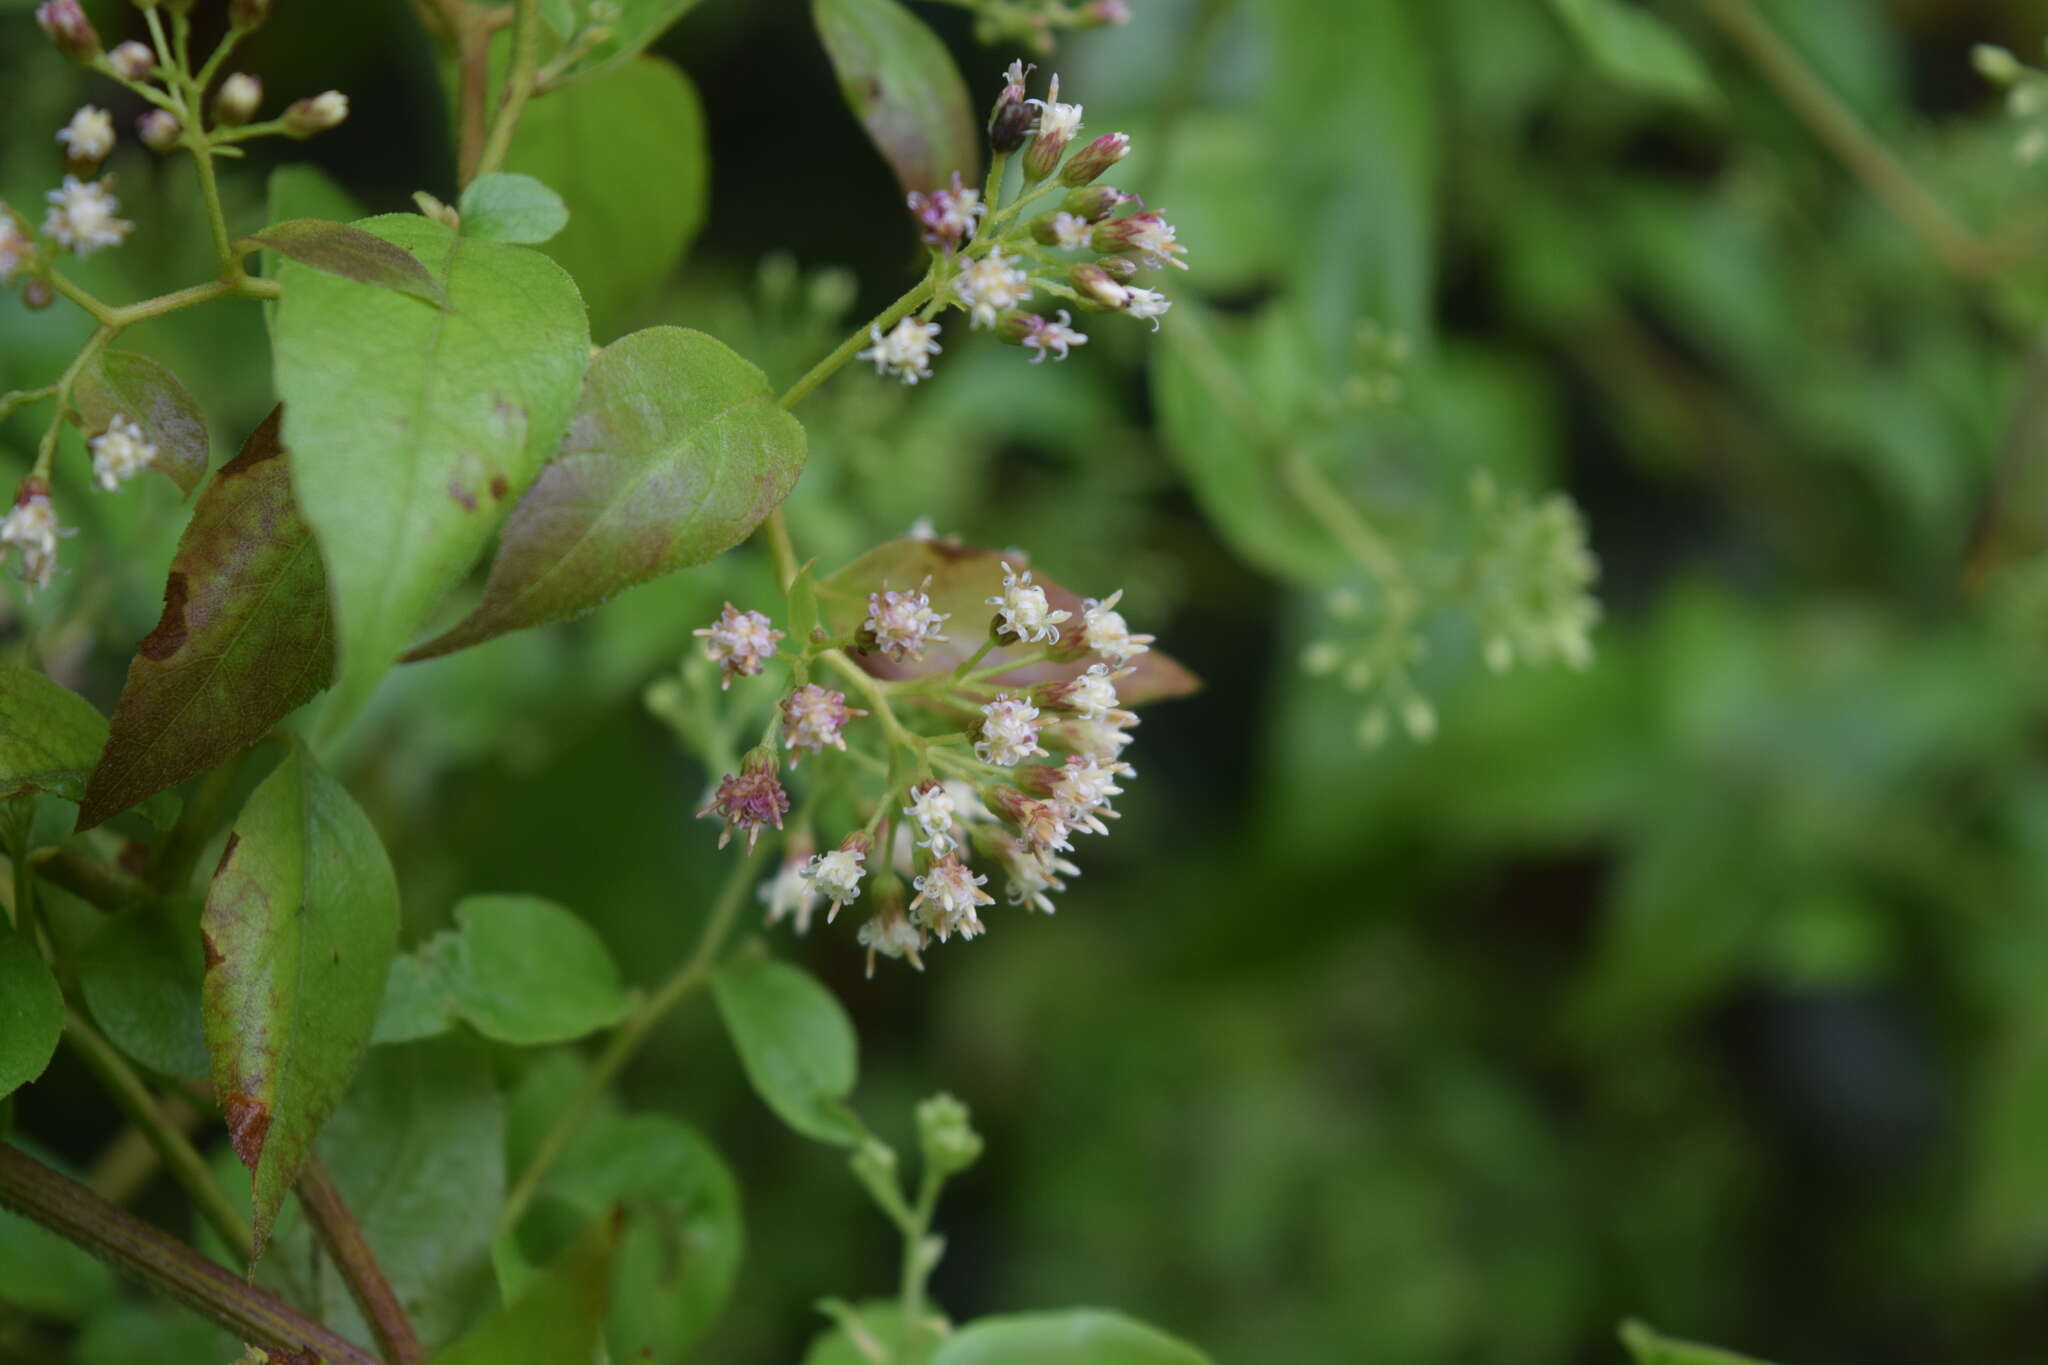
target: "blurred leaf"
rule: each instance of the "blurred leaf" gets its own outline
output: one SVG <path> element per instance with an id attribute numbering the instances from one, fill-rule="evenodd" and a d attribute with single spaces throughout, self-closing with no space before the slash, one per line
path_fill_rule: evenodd
<path id="1" fill-rule="evenodd" d="M 111 1270 L 84 1249 L 23 1216 L 0 1209 L 0 1302 L 37 1317 L 73 1323 L 89 1317 L 119 1295 L 119 1286 Z"/>
<path id="2" fill-rule="evenodd" d="M 460 200 L 461 234 L 482 240 L 529 244 L 544 243 L 557 235 L 568 221 L 568 211 L 560 196 L 532 176 L 499 171 L 474 180 L 464 189 Z"/>
<path id="3" fill-rule="evenodd" d="M 80 1334 L 74 1348 L 76 1365 L 194 1365 L 198 1362 L 229 1364 L 241 1343 L 208 1320 L 172 1305 L 127 1303 L 91 1320 Z"/>
<path id="4" fill-rule="evenodd" d="M 404 244 L 354 226 L 314 219 L 299 219 L 271 225 L 237 244 L 246 249 L 263 248 L 310 268 L 344 279 L 404 293 L 445 309 L 452 306 L 446 288 Z"/>
<path id="5" fill-rule="evenodd" d="M 616 17 L 606 22 L 607 36 L 593 44 L 564 71 L 557 86 L 549 90 L 550 99 L 560 86 L 616 69 L 638 55 L 697 4 L 698 0 L 618 0 Z M 566 2 L 562 14 L 549 16 L 560 37 L 566 40 L 573 37 L 575 25 Z"/>
<path id="6" fill-rule="evenodd" d="M 442 1034 L 456 1023 L 456 992 L 462 975 L 467 971 L 466 947 L 460 934 L 443 931 L 411 953 L 398 955 L 392 962 L 371 1040 L 373 1045 L 409 1042 Z"/>
<path id="7" fill-rule="evenodd" d="M 77 958 L 78 985 L 94 1022 L 116 1048 L 151 1072 L 178 1078 L 200 1078 L 208 1075 L 209 1061 L 201 1020 L 201 987 L 205 964 L 199 928 L 200 901 L 170 901 L 109 916 Z"/>
<path id="8" fill-rule="evenodd" d="M 170 565 L 161 619 L 136 648 L 106 747 L 92 773 L 78 821 L 84 830 L 227 759 L 267 735 L 275 725 L 327 684 L 334 667 L 332 626 L 320 557 L 292 499 L 290 457 L 279 443 L 281 409 L 274 408 L 232 461 L 221 469 L 198 500 Z"/>
<path id="9" fill-rule="evenodd" d="M 205 1031 L 214 1079 L 237 1154 L 252 1174 L 254 1243 L 260 1255 L 280 1206 L 310 1153 L 315 1135 L 343 1094 L 370 1037 L 395 944 L 399 910 L 396 880 L 376 832 L 346 792 L 296 743 L 271 775 L 253 792 L 237 820 L 213 877 L 202 922 L 207 968 L 203 982 Z"/>
<path id="10" fill-rule="evenodd" d="M 921 1327 L 912 1334 L 905 1333 L 901 1305 L 896 1301 L 870 1300 L 855 1304 L 828 1304 L 839 1324 L 814 1337 L 803 1358 L 802 1365 L 873 1365 L 878 1360 L 888 1360 L 893 1365 L 920 1365 L 928 1360 L 943 1337 L 938 1331 Z"/>
<path id="11" fill-rule="evenodd" d="M 923 21 L 896 0 L 814 0 L 813 14 L 821 38 L 833 64 L 843 97 L 906 192 L 929 192 L 949 185 L 955 172 L 971 186 L 979 186 L 981 141 L 971 98 L 946 47 Z"/>
<path id="12" fill-rule="evenodd" d="M 76 803 L 84 797 L 87 777 L 106 739 L 106 721 L 88 702 L 37 672 L 9 664 L 0 664 L 0 801 L 35 792 L 46 792 Z"/>
<path id="13" fill-rule="evenodd" d="M 769 1108 L 794 1130 L 820 1141 L 849 1145 L 859 1141 L 864 1131 L 844 1103 L 857 1079 L 857 1041 L 853 1026 L 837 999 L 814 976 L 792 964 L 750 953 L 721 968 L 713 978 L 714 996 L 750 1083 Z"/>
<path id="14" fill-rule="evenodd" d="M 1998 568 L 2017 559 L 2030 558 L 2048 547 L 2048 336 L 2035 341 L 2004 428 L 1995 480 L 1981 514 L 1971 550 L 1968 572 L 1971 583 L 1981 586 Z"/>
<path id="15" fill-rule="evenodd" d="M 607 1307 L 610 1269 L 617 1243 L 616 1219 L 606 1216 L 594 1220 L 582 1238 L 547 1273 L 516 1300 L 452 1346 L 434 1356 L 431 1365 L 576 1365 L 592 1359 L 601 1342 Z"/>
<path id="16" fill-rule="evenodd" d="M 1637 1365 L 1766 1365 L 1757 1359 L 1714 1347 L 1697 1344 L 1663 1336 L 1642 1322 L 1630 1319 L 1621 1325 L 1618 1335 Z"/>
<path id="17" fill-rule="evenodd" d="M 447 589 L 468 568 L 502 515 L 554 452 L 574 404 L 587 357 L 588 336 L 574 284 L 551 262 L 529 248 L 461 239 L 421 216 L 392 215 L 366 221 L 379 237 L 414 251 L 445 281 L 453 311 L 440 313 L 401 296 L 287 264 L 276 330 L 276 368 L 297 505 L 321 545 L 336 621 L 341 667 L 328 719 L 330 728 L 358 708 Z"/>
<path id="18" fill-rule="evenodd" d="M 743 540 L 793 488 L 805 458 L 804 429 L 776 403 L 763 374 L 713 338 L 680 328 L 660 327 L 632 334 L 605 348 L 592 363 L 560 454 L 550 462 L 508 518 L 481 604 L 457 625 L 407 656 L 418 660 L 464 648 L 514 629 L 564 620 L 588 610 L 622 590 L 682 567 L 703 563 Z"/>
<path id="19" fill-rule="evenodd" d="M 1001 591 L 1004 561 L 1021 572 L 1029 562 L 1020 552 L 983 550 L 954 540 L 908 538 L 886 542 L 818 582 L 816 592 L 828 632 L 837 639 L 852 636 L 866 616 L 871 591 L 916 589 L 929 575 L 932 609 L 950 618 L 945 625 L 946 642 L 929 646 L 920 660 L 898 664 L 884 655 L 854 655 L 862 667 L 874 676 L 891 679 L 917 677 L 951 670 L 978 650 L 994 612 L 986 600 Z M 1188 695 L 1201 686 L 1197 678 L 1164 651 L 1153 648 L 1133 659 L 1131 674 L 1116 683 L 1120 700 L 1128 707 Z M 1092 661 L 1086 658 L 1066 663 L 1034 663 L 995 676 L 997 681 L 1022 685 L 1077 677 Z M 1052 608 L 1070 611 L 1076 624 L 1082 615 L 1081 598 L 1058 582 L 1033 569 L 1033 583 L 1042 587 Z M 982 666 L 994 666 L 1030 649 L 992 648 Z"/>
<path id="20" fill-rule="evenodd" d="M 79 372 L 72 394 L 84 431 L 97 435 L 118 418 L 138 424 L 157 452 L 147 469 L 163 474 L 188 495 L 204 477 L 210 460 L 210 443 L 205 418 L 193 396 L 167 367 L 143 354 L 103 349 Z"/>
<path id="21" fill-rule="evenodd" d="M 0 1098 L 38 1078 L 50 1061 L 63 1028 L 64 1004 L 56 979 L 32 943 L 11 929 L 0 940 Z"/>
<path id="22" fill-rule="evenodd" d="M 1719 105 L 1719 93 L 1705 65 L 1676 30 L 1644 6 L 1619 0 L 1551 0 L 1554 9 L 1596 66 L 1614 80 L 1643 92 L 1698 109 L 1711 109 Z"/>
<path id="23" fill-rule="evenodd" d="M 989 1317 L 968 1324 L 951 1337 L 932 1359 L 932 1365 L 1205 1365 L 1209 1358 L 1195 1349 L 1137 1321 L 1112 1312 L 1094 1309 L 1071 1310 Z"/>
<path id="24" fill-rule="evenodd" d="M 702 107 L 694 86 L 679 68 L 664 60 L 643 57 L 535 101 L 524 111 L 505 168 L 535 177 L 561 194 L 570 215 L 566 226 L 544 249 L 576 279 L 597 336 L 608 337 L 641 308 L 674 268 L 704 220 L 709 184 L 709 158 Z"/>
<path id="25" fill-rule="evenodd" d="M 454 1002 L 458 1013 L 488 1038 L 520 1046 L 569 1041 L 620 1021 L 632 1005 L 605 945 L 583 920 L 563 907 L 532 896 L 472 896 L 459 903 L 454 912 L 461 929 L 466 967 L 454 977 Z"/>

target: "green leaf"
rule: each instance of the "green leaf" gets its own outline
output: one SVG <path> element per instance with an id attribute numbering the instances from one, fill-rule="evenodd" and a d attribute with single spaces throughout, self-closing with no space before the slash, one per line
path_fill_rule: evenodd
<path id="1" fill-rule="evenodd" d="M 595 1220 L 569 1252 L 513 1303 L 433 1359 L 433 1365 L 576 1365 L 591 1360 L 601 1341 L 607 1309 L 610 1268 L 617 1242 L 616 1220 L 608 1216 Z"/>
<path id="2" fill-rule="evenodd" d="M 857 1080 L 857 1039 L 850 1020 L 836 998 L 810 974 L 797 966 L 763 956 L 746 955 L 720 969 L 713 978 L 715 1000 L 751 1085 L 771 1110 L 794 1130 L 820 1141 L 851 1145 L 861 1140 L 863 1129 L 844 1104 Z"/>
<path id="3" fill-rule="evenodd" d="M 202 991 L 207 1046 L 235 1151 L 252 1174 L 254 1234 L 259 1255 L 282 1202 L 310 1153 L 315 1134 L 337 1104 L 368 1043 L 395 943 L 399 906 L 395 877 L 376 833 L 344 789 L 295 744 L 274 772 L 254 791 L 237 820 L 212 881 L 202 922 L 207 965 Z"/>
<path id="4" fill-rule="evenodd" d="M 52 1057 L 63 1027 L 64 1007 L 57 981 L 33 944 L 9 929 L 0 940 L 0 1098 L 39 1077 Z"/>
<path id="5" fill-rule="evenodd" d="M 486 1305 L 496 1305 L 488 1253 L 505 1190 L 504 1115 L 486 1046 L 474 1037 L 458 1035 L 410 1046 L 381 1048 L 371 1054 L 318 1140 L 322 1158 L 425 1344 L 431 1347 L 452 1339 Z M 345 1283 L 328 1267 L 320 1278 L 322 1320 L 356 1341 L 370 1339 Z"/>
<path id="6" fill-rule="evenodd" d="M 319 541 L 337 625 L 341 666 L 328 724 L 336 725 L 358 707 L 450 585 L 467 569 L 503 514 L 555 450 L 575 401 L 589 345 L 576 287 L 552 262 L 527 247 L 458 239 L 447 228 L 418 216 L 394 215 L 366 221 L 376 236 L 416 252 L 445 284 L 452 306 L 445 313 L 288 262 L 276 326 L 276 370 L 297 505 Z"/>
<path id="7" fill-rule="evenodd" d="M 435 1036 L 452 1028 L 456 1020 L 456 991 L 462 975 L 467 969 L 466 947 L 460 935 L 443 931 L 413 952 L 393 959 L 371 1040 L 373 1045 L 409 1042 Z"/>
<path id="8" fill-rule="evenodd" d="M 558 79 L 558 86 L 616 69 L 638 55 L 667 29 L 695 6 L 698 0 L 616 0 L 616 16 L 605 23 L 606 37 L 592 44 Z M 550 17 L 558 33 L 565 40 L 574 37 L 567 13 Z"/>
<path id="9" fill-rule="evenodd" d="M 1719 1348 L 1662 1336 L 1646 1324 L 1636 1320 L 1628 1320 L 1621 1324 L 1618 1335 L 1637 1365 L 1766 1365 L 1762 1361 Z"/>
<path id="10" fill-rule="evenodd" d="M 969 185 L 979 185 L 981 139 L 970 96 L 947 49 L 929 27 L 897 0 L 814 0 L 813 15 L 848 105 L 906 192 L 928 192 L 948 185 L 956 171 Z"/>
<path id="11" fill-rule="evenodd" d="M 128 1303 L 87 1323 L 74 1347 L 76 1365 L 192 1365 L 196 1362 L 231 1362 L 242 1344 L 206 1319 L 169 1305 Z"/>
<path id="12" fill-rule="evenodd" d="M 987 1317 L 971 1323 L 952 1336 L 932 1359 L 932 1365 L 1208 1365 L 1208 1357 L 1196 1349 L 1140 1322 L 1110 1311 L 1082 1308 L 1059 1311 Z"/>
<path id="13" fill-rule="evenodd" d="M 1021 571 L 1029 562 L 1017 552 L 987 550 L 953 541 L 911 537 L 887 542 L 818 582 L 815 593 L 829 634 L 842 638 L 855 632 L 866 615 L 869 594 L 878 590 L 914 588 L 929 579 L 928 591 L 934 610 L 947 615 L 948 642 L 927 647 L 922 660 L 899 664 L 882 655 L 855 655 L 859 664 L 872 675 L 888 679 L 920 677 L 953 669 L 979 649 L 990 613 L 986 599 L 1000 590 L 1004 561 Z M 1156 646 L 1133 660 L 1131 673 L 1117 682 L 1118 697 L 1127 707 L 1188 695 L 1200 689 L 1198 678 Z M 1087 658 L 1065 663 L 1030 664 L 996 676 L 997 681 L 1024 685 L 1064 680 L 1080 675 L 1094 660 Z M 1081 597 L 1034 568 L 1032 581 L 1043 588 L 1052 607 L 1081 616 Z M 995 648 L 986 656 L 984 666 L 999 665 L 1023 650 Z"/>
<path id="14" fill-rule="evenodd" d="M 900 1304 L 894 1301 L 874 1300 L 853 1304 L 830 1302 L 822 1306 L 834 1315 L 838 1324 L 812 1339 L 801 1365 L 874 1365 L 877 1360 L 888 1360 L 893 1365 L 912 1365 L 929 1360 L 932 1351 L 944 1338 L 937 1329 L 921 1323 L 906 1333 Z"/>
<path id="15" fill-rule="evenodd" d="M 77 958 L 79 985 L 91 1017 L 112 1044 L 131 1059 L 154 1072 L 182 1079 L 207 1076 L 209 1061 L 202 1025 L 201 992 L 205 963 L 199 928 L 200 902 L 186 901 L 147 906 L 108 918 Z"/>
<path id="16" fill-rule="evenodd" d="M 1674 28 L 1643 6 L 1614 0 L 1552 0 L 1553 8 L 1595 65 L 1613 80 L 1639 91 L 1698 109 L 1712 109 L 1720 103 L 1719 93 L 1704 63 Z"/>
<path id="17" fill-rule="evenodd" d="M 704 221 L 709 183 L 709 157 L 702 106 L 693 84 L 672 62 L 646 57 L 533 101 L 525 111 L 506 159 L 506 169 L 535 177 L 561 194 L 570 214 L 568 224 L 544 249 L 576 278 L 597 334 L 608 337 L 639 312 L 667 278 Z"/>
<path id="18" fill-rule="evenodd" d="M 804 429 L 777 404 L 763 374 L 709 335 L 670 326 L 633 333 L 605 348 L 593 362 L 561 453 L 549 464 L 508 518 L 480 605 L 464 620 L 408 657 L 417 660 L 451 652 L 513 630 L 573 618 L 625 589 L 676 569 L 705 562 L 742 541 L 792 490 L 805 462 Z"/>
<path id="19" fill-rule="evenodd" d="M 90 703 L 37 672 L 14 665 L 0 663 L 0 801 L 33 792 L 46 792 L 77 803 L 85 795 L 86 780 L 107 737 L 107 722 Z"/>
<path id="20" fill-rule="evenodd" d="M 299 264 L 350 281 L 404 293 L 444 309 L 451 307 L 446 287 L 406 246 L 355 226 L 315 219 L 297 219 L 272 225 L 236 243 L 243 251 L 262 249 L 275 252 Z"/>
<path id="21" fill-rule="evenodd" d="M 656 1361 L 677 1361 L 702 1336 L 728 1301 L 737 1276 L 743 1241 L 738 1185 L 726 1163 L 696 1130 L 672 1118 L 652 1114 L 601 1118 L 587 1125 L 572 1142 L 546 1184 L 547 1191 L 590 1216 L 623 1207 L 627 1215 L 614 1266 L 607 1335 L 616 1359 L 624 1360 L 642 1348 L 651 1348 Z"/>
<path id="22" fill-rule="evenodd" d="M 483 240 L 530 244 L 544 243 L 557 235 L 568 221 L 568 211 L 560 196 L 532 176 L 514 173 L 498 172 L 478 178 L 463 190 L 459 206 L 462 235 Z"/>
<path id="23" fill-rule="evenodd" d="M 549 901 L 525 896 L 474 896 L 466 899 L 454 909 L 465 947 L 466 969 L 455 976 L 454 997 L 458 1013 L 489 1039 L 520 1045 L 535 1045 L 572 1040 L 620 1021 L 631 1005 L 611 957 L 597 935 L 577 915 Z"/>
<path id="24" fill-rule="evenodd" d="M 144 799 L 203 772 L 264 737 L 282 719 L 326 685 L 334 671 L 334 645 L 325 578 L 319 554 L 292 497 L 290 457 L 279 443 L 281 409 L 275 408 L 203 492 L 183 533 L 166 581 L 164 611 L 155 629 L 138 644 L 104 750 L 92 772 L 78 819 L 86 830 Z"/>
<path id="25" fill-rule="evenodd" d="M 0 1302 L 38 1317 L 70 1322 L 88 1317 L 120 1293 L 112 1271 L 80 1247 L 25 1217 L 0 1209 Z"/>
<path id="26" fill-rule="evenodd" d="M 137 424 L 157 451 L 147 469 L 164 474 L 188 495 L 204 477 L 210 461 L 210 443 L 206 421 L 193 396 L 167 367 L 143 354 L 103 349 L 79 372 L 72 394 L 84 430 L 96 436 L 118 418 Z"/>

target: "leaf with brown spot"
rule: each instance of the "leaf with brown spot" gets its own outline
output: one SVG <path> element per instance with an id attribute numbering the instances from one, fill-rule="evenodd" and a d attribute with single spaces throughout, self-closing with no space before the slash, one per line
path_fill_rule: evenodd
<path id="1" fill-rule="evenodd" d="M 136 423 L 157 451 L 147 469 L 166 475 L 187 495 L 203 480 L 210 460 L 210 441 L 205 419 L 192 395 L 168 368 L 145 355 L 105 349 L 86 364 L 75 381 L 73 398 L 85 430 L 93 436 L 105 430 L 117 417 Z"/>
<path id="2" fill-rule="evenodd" d="M 1001 592 L 1004 562 L 1022 573 L 1029 561 L 1017 551 L 990 551 L 951 540 L 906 538 L 884 543 L 818 583 L 816 592 L 829 635 L 842 639 L 854 633 L 865 618 L 869 592 L 915 589 L 929 576 L 928 592 L 935 610 L 948 616 L 943 629 L 949 641 L 928 647 L 920 661 L 898 664 L 882 654 L 853 656 L 868 673 L 886 679 L 918 677 L 951 670 L 972 655 L 986 637 L 995 610 L 985 600 Z M 1200 690 L 1199 678 L 1156 646 L 1131 660 L 1131 674 L 1116 683 L 1121 702 L 1128 707 L 1185 696 Z M 1074 662 L 1031 664 L 996 676 L 997 682 L 1022 685 L 1074 678 L 1097 659 L 1092 655 Z M 1032 582 L 1043 588 L 1052 607 L 1073 614 L 1065 628 L 1071 636 L 1082 618 L 1081 597 L 1035 569 Z M 995 666 L 1038 647 L 992 650 L 979 667 Z M 1144 633 L 1142 620 L 1132 627 Z"/>
<path id="3" fill-rule="evenodd" d="M 236 244 L 244 251 L 268 249 L 299 263 L 345 279 L 406 293 L 445 310 L 451 305 L 442 283 L 408 250 L 358 227 L 317 219 L 296 219 L 272 225 Z"/>
<path id="4" fill-rule="evenodd" d="M 763 374 L 709 335 L 676 327 L 658 327 L 628 335 L 604 349 L 592 363 L 562 450 L 508 515 L 481 602 L 469 616 L 407 657 L 416 660 L 447 654 L 516 629 L 570 619 L 627 588 L 677 569 L 705 562 L 744 539 L 792 489 L 805 461 L 805 435 L 797 421 L 777 405 Z"/>
<path id="5" fill-rule="evenodd" d="M 968 92 L 946 46 L 924 22 L 896 0 L 814 0 L 814 18 L 848 104 L 906 192 L 928 192 L 948 185 L 955 171 L 970 185 L 978 185 L 981 139 Z"/>
<path id="6" fill-rule="evenodd" d="M 343 788 L 296 743 L 275 771 L 253 792 L 233 827 L 234 845 L 210 887 L 201 924 L 208 966 L 202 981 L 203 1024 L 214 1077 L 236 1153 L 252 1173 L 254 1238 L 260 1255 L 280 1206 L 311 1152 L 315 1134 L 340 1100 L 369 1041 L 395 945 L 400 910 L 395 877 L 374 829 Z"/>
<path id="7" fill-rule="evenodd" d="M 334 647 L 325 578 L 320 556 L 293 500 L 288 456 L 279 442 L 281 409 L 274 409 L 200 496 L 173 558 L 161 621 L 139 644 L 103 751 L 86 787 L 79 828 L 90 828 L 145 798 L 207 770 L 266 735 L 277 723 L 325 686 L 334 672 Z"/>

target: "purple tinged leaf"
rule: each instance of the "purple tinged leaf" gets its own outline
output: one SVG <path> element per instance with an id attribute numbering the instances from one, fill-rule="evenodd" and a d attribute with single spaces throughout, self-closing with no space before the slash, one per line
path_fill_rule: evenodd
<path id="1" fill-rule="evenodd" d="M 316 219 L 297 219 L 271 225 L 237 244 L 245 250 L 268 249 L 307 266 L 354 281 L 406 293 L 446 310 L 450 305 L 446 291 L 420 261 L 403 248 L 357 227 Z"/>
<path id="2" fill-rule="evenodd" d="M 776 403 L 762 372 L 704 333 L 659 326 L 630 335 L 605 348 L 592 363 L 560 454 L 548 465 L 510 514 L 480 604 L 467 618 L 407 656 L 413 661 L 444 655 L 516 629 L 570 619 L 622 590 L 675 570 L 707 561 L 743 540 L 793 488 L 805 458 L 804 430 Z"/>
<path id="3" fill-rule="evenodd" d="M 949 185 L 955 171 L 969 184 L 978 184 L 981 141 L 969 94 L 948 51 L 929 27 L 896 0 L 814 0 L 814 19 L 836 72 L 843 96 L 906 192 L 929 192 Z"/>
<path id="4" fill-rule="evenodd" d="M 86 433 L 96 436 L 118 417 L 140 425 L 145 438 L 157 448 L 149 468 L 168 477 L 188 495 L 204 477 L 211 457 L 207 425 L 194 398 L 167 367 L 136 352 L 102 351 L 79 373 L 73 395 Z"/>
<path id="5" fill-rule="evenodd" d="M 89 828 L 251 746 L 330 681 L 335 663 L 332 626 L 322 561 L 293 500 L 287 454 L 280 442 L 281 408 L 276 408 L 200 496 L 172 561 L 160 623 L 138 645 L 104 750 L 86 786 L 78 827 Z"/>

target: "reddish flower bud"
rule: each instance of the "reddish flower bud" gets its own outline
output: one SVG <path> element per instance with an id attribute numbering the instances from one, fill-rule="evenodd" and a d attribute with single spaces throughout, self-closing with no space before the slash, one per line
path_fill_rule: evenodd
<path id="1" fill-rule="evenodd" d="M 36 8 L 36 19 L 45 34 L 64 56 L 79 64 L 88 64 L 102 51 L 99 37 L 77 0 L 45 0 Z"/>
<path id="2" fill-rule="evenodd" d="M 1103 221 L 1125 203 L 1136 202 L 1138 197 L 1112 186 L 1094 186 L 1076 189 L 1064 197 L 1063 209 L 1092 223 Z"/>
<path id="3" fill-rule="evenodd" d="M 291 105 L 283 116 L 284 130 L 290 137 L 304 139 L 338 126 L 347 118 L 349 111 L 349 99 L 339 91 L 329 90 L 319 95 L 302 99 Z"/>
<path id="4" fill-rule="evenodd" d="M 1115 132 L 1097 138 L 1075 153 L 1061 172 L 1060 179 L 1062 184 L 1072 187 L 1087 186 L 1124 158 L 1129 152 L 1130 140 L 1125 133 Z"/>
<path id="5" fill-rule="evenodd" d="M 791 806 L 788 796 L 777 777 L 777 762 L 772 752 L 764 746 L 749 751 L 738 774 L 728 774 L 721 779 L 711 802 L 698 812 L 698 819 L 716 815 L 726 822 L 717 846 L 724 848 L 735 833 L 745 833 L 748 852 L 753 850 L 762 828 L 771 824 L 779 831 Z"/>

